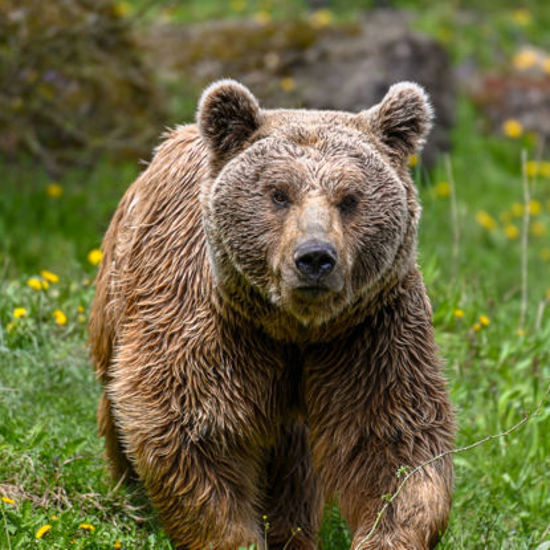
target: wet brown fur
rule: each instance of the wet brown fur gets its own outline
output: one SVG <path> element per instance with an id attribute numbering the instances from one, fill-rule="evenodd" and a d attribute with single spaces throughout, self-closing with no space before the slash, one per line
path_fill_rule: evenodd
<path id="1" fill-rule="evenodd" d="M 177 548 L 232 550 L 255 543 L 263 549 L 263 514 L 269 516 L 268 548 L 314 549 L 325 498 L 335 495 L 354 535 L 352 548 L 425 549 L 433 547 L 445 529 L 451 503 L 452 463 L 446 457 L 413 477 L 385 515 L 373 537 L 364 542 L 386 495 L 400 483 L 395 473 L 400 466 L 414 466 L 452 447 L 453 417 L 434 344 L 430 305 L 416 263 L 416 234 L 420 208 L 406 164 L 407 156 L 420 148 L 430 127 L 431 111 L 423 91 L 412 83 L 394 86 L 381 104 L 361 113 L 261 110 L 251 93 L 234 81 L 221 81 L 205 91 L 198 111 L 198 125 L 181 126 L 166 137 L 148 168 L 126 192 L 107 232 L 90 323 L 91 353 L 104 389 L 98 412 L 99 428 L 115 478 L 125 474 L 142 480 Z M 294 290 L 301 282 L 291 257 L 296 245 L 312 236 L 330 240 L 338 252 L 338 264 L 327 279 L 328 290 L 323 300 L 306 300 Z M 291 205 L 283 208 L 272 203 L 274 187 L 288 194 Z M 342 197 L 352 192 L 359 202 L 351 214 L 341 208 Z"/>

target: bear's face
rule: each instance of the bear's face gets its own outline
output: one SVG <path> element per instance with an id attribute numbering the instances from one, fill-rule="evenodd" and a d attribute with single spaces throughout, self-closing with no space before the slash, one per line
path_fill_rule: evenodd
<path id="1" fill-rule="evenodd" d="M 200 104 L 198 118 L 200 132 L 209 147 L 213 178 L 202 187 L 202 202 L 212 264 L 219 286 L 235 284 L 235 274 L 261 296 L 307 325 L 317 325 L 335 317 L 395 267 L 404 244 L 414 247 L 418 208 L 406 167 L 407 157 L 421 145 L 430 125 L 431 112 L 424 93 L 414 84 L 401 84 L 393 87 L 380 105 L 358 114 L 306 111 L 262 111 L 248 90 L 234 81 L 222 81 L 206 90 Z M 407 250 L 407 259 L 414 261 L 414 250 Z"/>

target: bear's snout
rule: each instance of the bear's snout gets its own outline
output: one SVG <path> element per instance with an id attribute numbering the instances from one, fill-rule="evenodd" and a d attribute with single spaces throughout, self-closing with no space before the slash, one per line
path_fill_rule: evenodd
<path id="1" fill-rule="evenodd" d="M 279 247 L 281 262 L 283 266 L 283 284 L 291 293 L 286 295 L 302 309 L 304 302 L 317 301 L 321 298 L 326 298 L 328 294 L 334 295 L 340 293 L 344 287 L 346 276 L 345 254 L 342 254 L 342 228 L 337 213 L 324 193 L 317 191 L 303 197 L 286 219 L 286 231 L 283 239 L 284 245 Z"/>
<path id="2" fill-rule="evenodd" d="M 309 240 L 296 247 L 293 257 L 296 267 L 302 276 L 313 283 L 317 283 L 321 282 L 323 278 L 332 272 L 336 264 L 338 256 L 336 250 L 333 245 L 328 242 L 317 240 Z"/>

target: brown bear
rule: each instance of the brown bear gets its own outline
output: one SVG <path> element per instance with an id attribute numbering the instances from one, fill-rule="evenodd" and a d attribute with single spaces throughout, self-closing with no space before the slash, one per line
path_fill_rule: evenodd
<path id="1" fill-rule="evenodd" d="M 204 90 L 195 125 L 185 125 L 169 133 L 146 170 L 126 192 L 107 231 L 90 323 L 91 353 L 104 388 L 98 412 L 99 430 L 106 440 L 106 452 L 115 476 L 133 475 L 142 481 L 176 547 L 189 550 L 235 550 L 241 546 L 276 549 L 313 549 L 325 501 L 334 495 L 353 534 L 352 549 L 425 549 L 434 547 L 446 526 L 451 503 L 452 463 L 448 454 L 413 475 L 369 536 L 385 495 L 394 491 L 401 481 L 396 474 L 401 466 L 414 467 L 453 448 L 454 420 L 434 341 L 431 309 L 416 261 L 416 239 L 420 208 L 407 163 L 410 155 L 418 153 L 431 126 L 432 112 L 425 92 L 413 82 L 393 85 L 379 105 L 358 113 L 298 110 L 263 110 L 249 90 L 233 80 L 223 80 Z M 271 525 L 264 533 L 264 514 Z"/>

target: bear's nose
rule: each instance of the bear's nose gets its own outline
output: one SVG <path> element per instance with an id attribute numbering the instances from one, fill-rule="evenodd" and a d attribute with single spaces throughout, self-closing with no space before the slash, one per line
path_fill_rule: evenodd
<path id="1" fill-rule="evenodd" d="M 334 247 L 330 243 L 316 240 L 310 240 L 298 246 L 294 252 L 294 261 L 297 268 L 301 273 L 311 279 L 316 281 L 329 274 L 333 269 L 336 263 L 337 257 L 337 253 Z"/>

